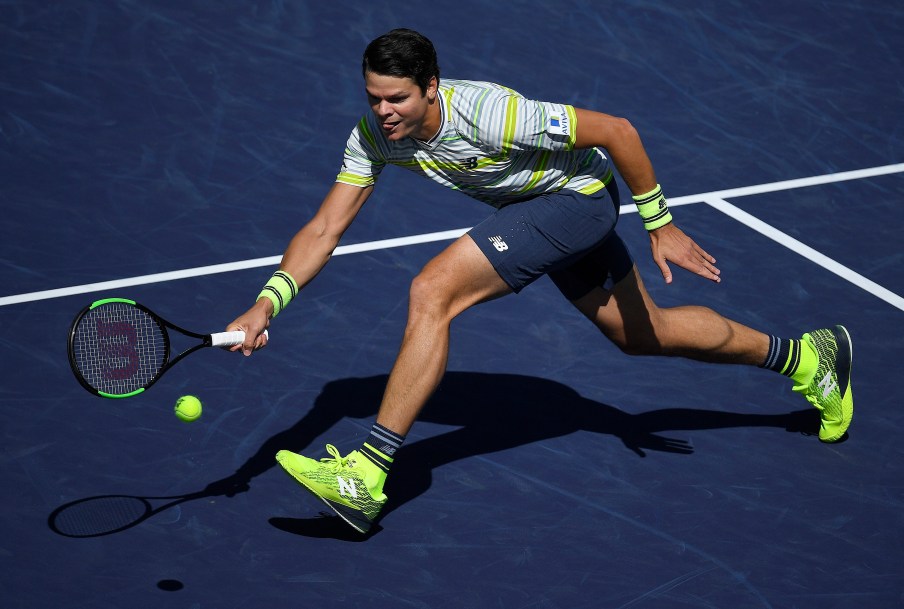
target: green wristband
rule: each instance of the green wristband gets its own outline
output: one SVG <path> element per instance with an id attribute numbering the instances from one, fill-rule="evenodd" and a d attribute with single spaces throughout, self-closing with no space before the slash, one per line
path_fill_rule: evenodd
<path id="1" fill-rule="evenodd" d="M 287 273 L 283 271 L 276 271 L 264 287 L 256 299 L 267 298 L 273 303 L 273 311 L 271 318 L 275 317 L 298 295 L 298 286 L 295 280 Z"/>
<path id="2" fill-rule="evenodd" d="M 672 222 L 672 217 L 670 213 L 660 185 L 658 183 L 655 188 L 649 192 L 642 195 L 632 197 L 636 205 L 645 227 L 648 231 L 652 231 Z"/>

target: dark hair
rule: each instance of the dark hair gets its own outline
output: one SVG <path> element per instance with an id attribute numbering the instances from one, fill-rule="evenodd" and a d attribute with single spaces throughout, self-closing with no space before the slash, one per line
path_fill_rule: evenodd
<path id="1" fill-rule="evenodd" d="M 411 78 L 425 94 L 431 78 L 435 77 L 439 80 L 439 68 L 435 49 L 431 41 L 421 34 L 410 29 L 400 28 L 391 31 L 373 40 L 365 50 L 362 65 L 362 73 L 372 72 L 379 75 Z"/>

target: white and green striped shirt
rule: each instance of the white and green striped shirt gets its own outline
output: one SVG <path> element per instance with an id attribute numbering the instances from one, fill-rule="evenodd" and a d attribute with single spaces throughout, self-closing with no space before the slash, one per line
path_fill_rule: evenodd
<path id="1" fill-rule="evenodd" d="M 441 128 L 428 143 L 409 138 L 394 142 L 387 140 L 373 113 L 368 113 L 353 130 L 347 144 L 342 168 L 337 178 L 338 182 L 363 187 L 373 185 L 387 163 L 403 167 L 495 207 L 566 188 L 592 195 L 613 179 L 609 161 L 599 149 L 574 150 L 576 118 L 573 106 L 529 100 L 508 88 L 493 83 L 444 79 L 440 86 Z"/>

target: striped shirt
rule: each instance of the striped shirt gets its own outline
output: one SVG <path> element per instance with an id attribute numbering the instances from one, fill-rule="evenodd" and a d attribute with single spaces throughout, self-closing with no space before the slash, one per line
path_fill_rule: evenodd
<path id="1" fill-rule="evenodd" d="M 395 142 L 387 140 L 373 112 L 363 117 L 349 137 L 337 182 L 363 187 L 373 185 L 386 164 L 398 165 L 495 207 L 564 189 L 591 194 L 603 188 L 613 177 L 609 161 L 599 149 L 574 150 L 576 119 L 574 108 L 568 105 L 530 100 L 503 86 L 486 82 L 444 79 L 439 86 L 441 125 L 436 135 L 427 143 L 410 137 Z"/>

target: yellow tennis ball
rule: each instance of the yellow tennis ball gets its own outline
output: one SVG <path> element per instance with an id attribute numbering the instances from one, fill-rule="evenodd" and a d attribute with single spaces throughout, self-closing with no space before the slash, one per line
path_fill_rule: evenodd
<path id="1" fill-rule="evenodd" d="M 198 419 L 202 413 L 202 402 L 195 396 L 189 395 L 179 397 L 175 404 L 175 413 L 176 417 L 185 422 L 192 422 Z"/>

